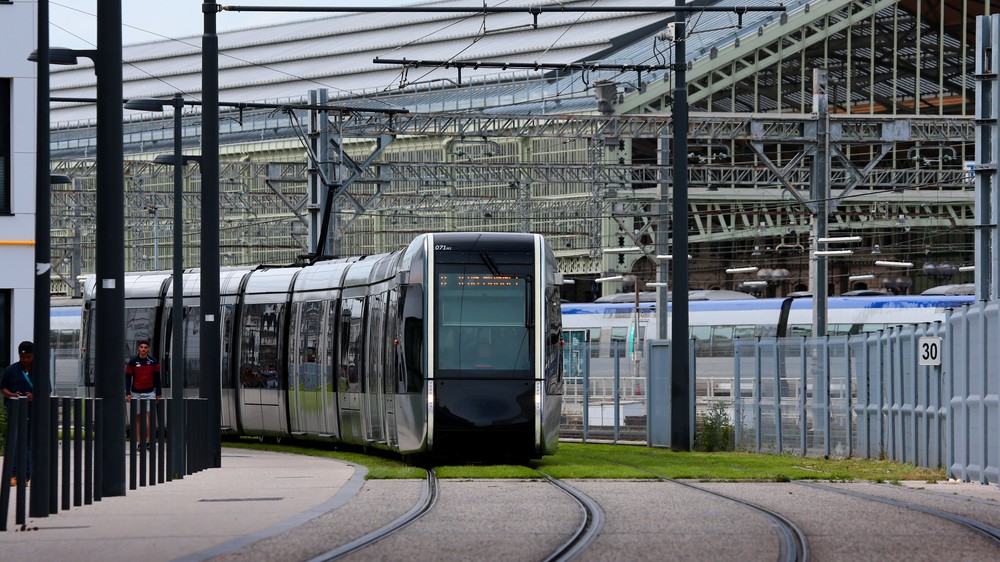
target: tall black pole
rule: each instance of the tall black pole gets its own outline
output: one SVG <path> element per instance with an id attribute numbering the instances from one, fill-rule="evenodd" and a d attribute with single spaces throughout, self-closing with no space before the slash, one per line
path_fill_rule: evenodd
<path id="1" fill-rule="evenodd" d="M 124 313 L 124 216 L 125 208 L 123 158 L 123 140 L 122 32 L 121 0 L 97 0 L 97 47 L 95 61 L 97 80 L 97 144 L 96 247 L 100 249 L 96 257 L 96 289 L 95 372 L 96 392 L 106 405 L 103 409 L 101 462 L 102 466 L 102 497 L 122 496 L 126 495 L 124 369 L 125 354 Z"/>
<path id="2" fill-rule="evenodd" d="M 51 192 L 49 133 L 49 40 L 48 25 L 49 17 L 48 0 L 38 0 L 38 14 L 36 140 L 36 201 L 35 234 L 34 331 L 34 361 L 32 369 L 33 388 L 31 450 L 31 462 L 35 484 L 30 495 L 29 513 L 31 517 L 45 517 L 49 514 L 50 434 L 49 416 L 51 387 L 50 378 L 50 347 L 49 343 L 50 315 L 51 246 L 50 237 L 51 210 L 50 206 Z"/>
<path id="3" fill-rule="evenodd" d="M 201 286 L 200 305 L 202 317 L 200 346 L 201 368 L 200 396 L 207 399 L 208 410 L 207 419 L 208 467 L 221 467 L 221 352 L 219 214 L 219 126 L 218 37 L 216 31 L 216 18 L 218 7 L 215 1 L 205 1 L 203 5 L 204 20 L 202 78 L 202 197 Z"/>
<path id="4" fill-rule="evenodd" d="M 691 429 L 690 368 L 688 354 L 689 322 L 688 273 L 688 214 L 687 153 L 688 111 L 686 83 L 685 18 L 679 13 L 674 27 L 675 47 L 673 118 L 673 240 L 671 352 L 671 449 L 681 451 L 691 450 Z M 676 7 L 684 7 L 684 0 L 677 0 Z"/>
<path id="5" fill-rule="evenodd" d="M 184 460 L 185 424 L 181 422 L 183 410 L 184 358 L 183 293 L 183 177 L 184 165 L 182 149 L 182 110 L 184 102 L 182 94 L 176 94 L 173 100 L 174 120 L 174 164 L 173 255 L 172 343 L 170 367 L 171 379 L 171 392 L 169 433 L 169 469 L 173 479 L 181 479 L 185 473 Z"/>

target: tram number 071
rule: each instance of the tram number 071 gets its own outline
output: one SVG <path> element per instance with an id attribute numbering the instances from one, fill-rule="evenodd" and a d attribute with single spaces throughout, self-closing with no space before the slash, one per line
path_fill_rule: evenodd
<path id="1" fill-rule="evenodd" d="M 941 337 L 926 336 L 918 338 L 918 364 L 921 366 L 939 366 L 941 363 Z"/>

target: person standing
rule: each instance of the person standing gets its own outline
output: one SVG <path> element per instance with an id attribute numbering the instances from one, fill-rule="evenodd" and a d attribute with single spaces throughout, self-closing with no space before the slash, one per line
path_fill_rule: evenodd
<path id="1" fill-rule="evenodd" d="M 25 396 L 30 404 L 33 398 L 33 383 L 32 379 L 33 355 L 33 343 L 29 341 L 22 341 L 18 346 L 18 352 L 19 360 L 6 368 L 0 382 L 0 386 L 9 414 L 10 401 Z M 8 452 L 13 459 L 13 470 L 10 485 L 14 486 L 18 483 L 16 479 L 18 458 L 16 454 L 17 446 L 15 434 L 13 442 L 8 443 Z M 31 407 L 28 411 L 28 440 L 27 445 L 28 455 L 25 466 L 25 477 L 26 483 L 30 481 L 31 471 L 31 443 L 30 439 L 31 433 L 30 423 Z"/>
<path id="2" fill-rule="evenodd" d="M 158 401 L 162 399 L 162 392 L 159 362 L 149 354 L 150 349 L 149 342 L 141 339 L 138 344 L 138 355 L 129 360 L 126 364 L 126 402 L 135 399 L 143 399 L 150 400 L 154 398 Z M 150 413 L 147 409 L 146 416 L 146 428 L 145 443 L 146 448 L 150 448 L 151 439 L 150 418 Z M 137 414 L 135 425 L 136 431 L 138 430 L 140 418 Z"/>

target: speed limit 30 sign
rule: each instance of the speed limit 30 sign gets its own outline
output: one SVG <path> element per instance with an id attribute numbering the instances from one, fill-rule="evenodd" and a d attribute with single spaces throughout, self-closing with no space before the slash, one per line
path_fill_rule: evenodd
<path id="1" fill-rule="evenodd" d="M 941 344 L 942 338 L 935 336 L 918 337 L 918 364 L 921 366 L 939 366 L 941 363 Z"/>

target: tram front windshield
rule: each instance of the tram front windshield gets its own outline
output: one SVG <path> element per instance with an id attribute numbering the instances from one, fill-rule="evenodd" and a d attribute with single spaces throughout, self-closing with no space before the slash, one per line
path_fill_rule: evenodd
<path id="1" fill-rule="evenodd" d="M 436 276 L 437 294 L 435 322 L 437 376 L 443 378 L 530 378 L 533 352 L 531 341 L 532 311 L 530 265 L 465 263 L 461 264 L 439 264 Z"/>

